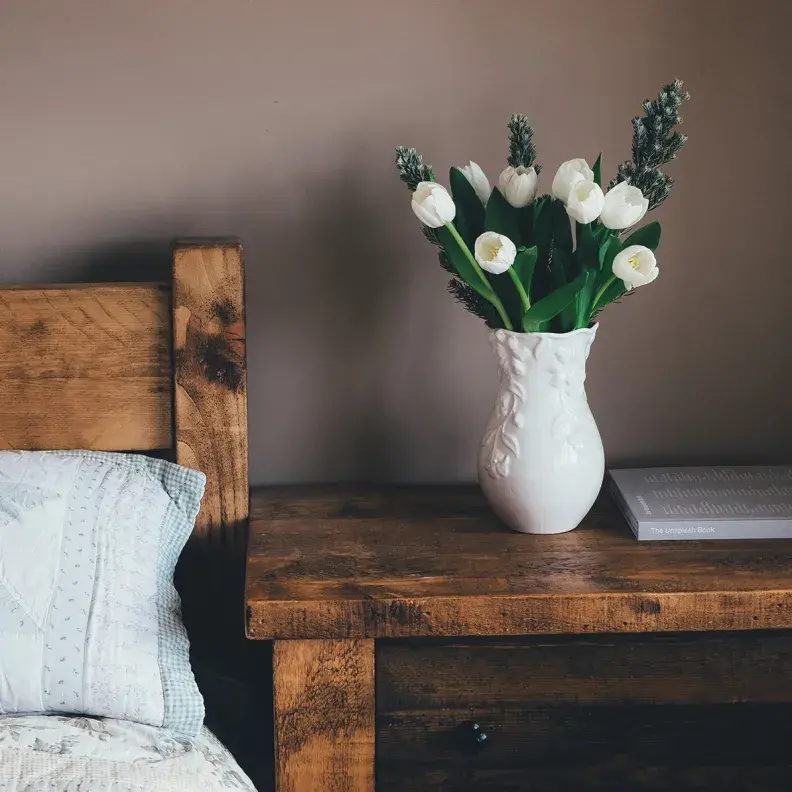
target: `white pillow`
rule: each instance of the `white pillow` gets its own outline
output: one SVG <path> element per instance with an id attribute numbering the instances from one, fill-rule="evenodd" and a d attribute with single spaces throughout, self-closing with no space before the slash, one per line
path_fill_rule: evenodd
<path id="1" fill-rule="evenodd" d="M 205 485 L 204 474 L 167 462 L 139 455 L 90 452 L 32 452 L 0 451 L 0 713 L 67 712 L 126 719 L 163 727 L 191 736 L 199 733 L 205 710 L 189 664 L 189 645 L 180 614 L 180 601 L 172 582 L 177 559 L 192 530 Z"/>

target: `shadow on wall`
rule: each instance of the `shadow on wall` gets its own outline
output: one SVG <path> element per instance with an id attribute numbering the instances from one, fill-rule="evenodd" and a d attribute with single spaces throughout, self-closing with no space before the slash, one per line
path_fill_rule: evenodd
<path id="1" fill-rule="evenodd" d="M 403 272 L 382 265 L 384 247 L 390 244 L 379 220 L 382 214 L 375 197 L 367 195 L 367 184 L 352 162 L 318 178 L 290 208 L 262 201 L 260 205 L 273 207 L 251 237 L 251 247 L 266 251 L 266 258 L 254 261 L 248 255 L 248 353 L 255 362 L 250 393 L 269 393 L 267 408 L 251 410 L 251 432 L 259 454 L 277 453 L 283 470 L 295 469 L 308 479 L 360 477 L 360 471 L 373 480 L 385 475 L 389 466 L 388 437 L 400 431 L 394 416 L 385 414 L 382 379 L 398 335 L 393 322 L 409 288 Z"/>
<path id="2" fill-rule="evenodd" d="M 424 303 L 442 295 L 443 277 L 426 289 L 427 271 L 438 267 L 430 246 L 419 260 L 408 252 L 410 239 L 401 223 L 388 229 L 383 222 L 381 187 L 341 157 L 329 172 L 315 174 L 311 186 L 283 201 L 279 183 L 240 179 L 232 204 L 216 205 L 185 199 L 176 212 L 136 214 L 125 227 L 140 234 L 109 243 L 69 250 L 47 265 L 47 279 L 93 282 L 170 280 L 174 239 L 199 237 L 204 229 L 218 231 L 218 216 L 226 218 L 222 230 L 238 235 L 245 253 L 250 442 L 252 482 L 269 481 L 273 476 L 255 470 L 277 468 L 279 480 L 385 480 L 402 478 L 415 452 L 416 426 L 406 424 L 405 413 L 434 415 L 445 439 L 434 444 L 437 455 L 449 456 L 449 445 L 459 444 L 457 418 L 446 410 L 454 388 L 423 387 L 434 365 L 428 350 L 441 334 L 431 331 L 437 312 Z M 401 267 L 382 266 L 386 259 L 404 261 Z"/>
<path id="3" fill-rule="evenodd" d="M 435 257 L 428 245 L 422 258 L 411 256 L 402 220 L 389 227 L 383 219 L 394 213 L 383 211 L 382 185 L 362 175 L 351 159 L 322 176 L 314 176 L 310 187 L 286 201 L 256 201 L 265 210 L 257 228 L 244 232 L 248 244 L 248 354 L 251 361 L 249 387 L 251 440 L 262 474 L 254 471 L 253 480 L 273 480 L 272 470 L 278 481 L 379 481 L 404 478 L 421 438 L 409 415 L 435 415 L 439 424 L 457 425 L 459 419 L 448 412 L 451 388 L 425 387 L 427 358 L 439 335 L 422 331 L 438 313 L 420 301 L 442 299 L 443 277 L 431 289 L 426 289 L 427 268 L 436 268 Z M 250 250 L 266 251 L 265 257 L 251 257 Z M 403 187 L 396 182 L 395 190 L 400 197 Z M 254 402 L 263 393 L 263 405 Z"/>
<path id="4" fill-rule="evenodd" d="M 133 239 L 115 242 L 72 253 L 60 259 L 55 267 L 58 272 L 68 272 L 72 281 L 79 282 L 140 282 L 167 281 L 171 278 L 172 260 L 172 239 Z"/>

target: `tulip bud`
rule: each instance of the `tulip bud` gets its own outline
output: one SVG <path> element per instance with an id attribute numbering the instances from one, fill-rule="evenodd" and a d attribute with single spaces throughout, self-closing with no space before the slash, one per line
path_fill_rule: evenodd
<path id="1" fill-rule="evenodd" d="M 534 167 L 528 167 L 520 166 L 516 168 L 509 166 L 501 172 L 498 183 L 499 189 L 510 205 L 516 208 L 522 208 L 532 203 L 536 196 L 538 184 L 538 176 Z"/>
<path id="2" fill-rule="evenodd" d="M 513 242 L 506 236 L 493 232 L 485 232 L 476 239 L 474 247 L 475 258 L 482 269 L 493 274 L 501 274 L 507 271 L 514 263 L 517 251 Z"/>
<path id="3" fill-rule="evenodd" d="M 456 207 L 448 191 L 441 185 L 435 182 L 424 181 L 419 183 L 413 193 L 411 205 L 414 213 L 423 224 L 431 228 L 439 228 L 454 220 L 456 212 Z"/>
<path id="4" fill-rule="evenodd" d="M 471 160 L 468 165 L 459 169 L 463 174 L 474 189 L 477 196 L 485 207 L 491 194 L 491 187 L 485 174 L 479 165 Z"/>
<path id="5" fill-rule="evenodd" d="M 594 174 L 588 165 L 587 161 L 582 158 L 577 158 L 565 162 L 559 167 L 552 184 L 551 191 L 553 196 L 566 203 L 573 187 L 577 184 L 584 181 L 594 181 Z"/>
<path id="6" fill-rule="evenodd" d="M 640 189 L 630 185 L 626 182 L 620 182 L 605 195 L 604 206 L 600 218 L 603 225 L 610 229 L 617 230 L 625 229 L 640 221 L 648 210 L 649 202 L 643 195 Z"/>
<path id="7" fill-rule="evenodd" d="M 618 278 L 622 279 L 627 290 L 650 283 L 657 278 L 659 271 L 654 254 L 649 248 L 638 245 L 633 245 L 627 247 L 615 256 L 612 267 L 613 274 Z"/>
<path id="8" fill-rule="evenodd" d="M 584 224 L 591 223 L 599 217 L 602 211 L 605 199 L 601 189 L 594 181 L 581 181 L 572 188 L 567 200 L 566 210 L 569 216 L 579 223 Z"/>

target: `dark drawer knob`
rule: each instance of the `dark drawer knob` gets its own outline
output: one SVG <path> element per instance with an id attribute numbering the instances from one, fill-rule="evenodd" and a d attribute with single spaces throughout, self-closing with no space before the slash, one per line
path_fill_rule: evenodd
<path id="1" fill-rule="evenodd" d="M 487 745 L 489 739 L 489 735 L 479 723 L 475 721 L 468 721 L 461 724 L 458 729 L 458 735 L 461 748 L 468 751 L 479 751 Z"/>

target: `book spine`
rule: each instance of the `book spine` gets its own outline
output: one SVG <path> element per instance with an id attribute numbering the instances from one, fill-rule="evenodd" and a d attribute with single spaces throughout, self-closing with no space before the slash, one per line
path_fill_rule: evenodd
<path id="1" fill-rule="evenodd" d="M 723 520 L 721 521 L 672 521 L 666 522 L 650 521 L 638 521 L 635 533 L 639 541 L 665 540 L 713 540 L 792 538 L 792 520 Z"/>
<path id="2" fill-rule="evenodd" d="M 620 511 L 630 527 L 636 538 L 640 539 L 640 530 L 638 522 L 626 502 L 620 490 L 613 480 L 611 480 L 610 492 Z"/>

